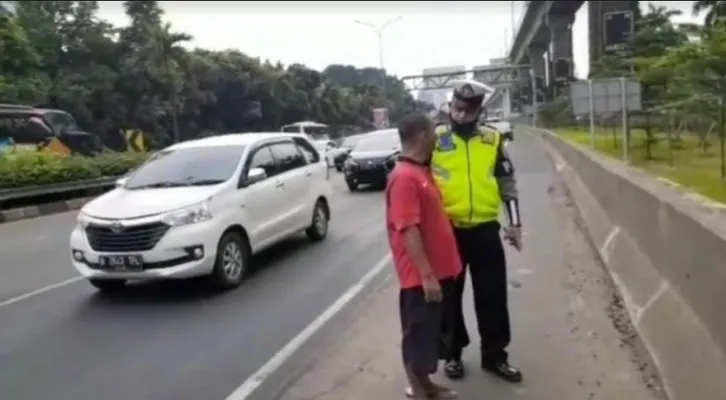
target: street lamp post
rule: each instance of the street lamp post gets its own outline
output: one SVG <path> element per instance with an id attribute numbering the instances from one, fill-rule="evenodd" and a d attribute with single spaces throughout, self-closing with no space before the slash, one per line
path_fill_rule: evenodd
<path id="1" fill-rule="evenodd" d="M 381 86 L 382 90 L 383 97 L 385 103 L 387 96 L 387 76 L 384 63 L 383 42 L 383 34 L 386 28 L 387 28 L 394 23 L 402 19 L 402 17 L 400 16 L 389 20 L 385 22 L 379 26 L 363 21 L 358 20 L 354 20 L 353 22 L 373 29 L 376 33 L 378 38 L 378 43 L 379 61 L 382 72 Z"/>

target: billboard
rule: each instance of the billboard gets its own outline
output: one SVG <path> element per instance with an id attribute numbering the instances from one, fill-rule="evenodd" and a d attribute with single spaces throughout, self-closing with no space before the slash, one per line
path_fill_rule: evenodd
<path id="1" fill-rule="evenodd" d="M 638 111 L 642 110 L 641 89 L 640 83 L 631 79 L 625 80 L 621 78 L 608 78 L 589 81 L 583 80 L 572 82 L 570 86 L 570 97 L 574 115 L 586 115 L 590 113 L 590 101 L 592 98 L 592 110 L 594 114 L 599 115 L 622 112 L 624 108 L 630 111 Z M 625 96 L 623 96 L 623 88 L 625 91 Z"/>
<path id="2" fill-rule="evenodd" d="M 387 108 L 376 108 L 372 110 L 373 118 L 373 125 L 378 129 L 385 129 L 389 127 L 389 123 L 388 110 Z"/>
<path id="3" fill-rule="evenodd" d="M 431 75 L 437 75 L 446 74 L 446 76 L 434 76 L 425 78 L 423 84 L 422 89 L 430 89 L 439 88 L 439 89 L 447 87 L 447 83 L 455 79 L 466 79 L 466 74 L 467 68 L 463 65 L 458 65 L 454 66 L 427 68 L 423 69 L 422 75 L 426 76 Z"/>

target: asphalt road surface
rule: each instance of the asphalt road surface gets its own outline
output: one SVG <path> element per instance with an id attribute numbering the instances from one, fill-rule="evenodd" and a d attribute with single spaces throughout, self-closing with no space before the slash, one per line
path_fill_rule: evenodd
<path id="1" fill-rule="evenodd" d="M 332 219 L 328 238 L 322 243 L 313 244 L 300 235 L 256 257 L 257 267 L 238 290 L 222 294 L 211 294 L 194 281 L 161 283 L 134 288 L 121 297 L 110 300 L 97 295 L 93 288 L 77 276 L 68 261 L 68 235 L 75 222 L 75 213 L 66 213 L 0 225 L 2 263 L 0 270 L 0 398 L 4 400 L 148 400 L 223 399 L 262 365 L 386 255 L 382 194 L 376 191 L 348 192 L 339 174 L 335 174 L 335 197 L 332 202 Z M 16 297 L 61 283 L 49 290 L 15 301 Z"/>

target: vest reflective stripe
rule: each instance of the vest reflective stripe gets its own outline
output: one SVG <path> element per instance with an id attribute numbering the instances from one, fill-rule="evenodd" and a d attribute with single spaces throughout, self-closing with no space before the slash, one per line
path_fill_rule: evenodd
<path id="1" fill-rule="evenodd" d="M 432 169 L 436 182 L 442 193 L 445 211 L 456 226 L 469 226 L 491 221 L 498 220 L 501 204 L 501 200 L 498 185 L 494 174 L 494 170 L 500 138 L 499 134 L 490 130 L 483 130 L 477 135 L 465 140 L 449 131 L 445 132 L 437 132 L 439 139 L 432 160 Z"/>

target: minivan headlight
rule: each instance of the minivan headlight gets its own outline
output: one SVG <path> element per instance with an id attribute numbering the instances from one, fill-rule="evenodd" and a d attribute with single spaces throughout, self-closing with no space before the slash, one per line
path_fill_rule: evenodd
<path id="1" fill-rule="evenodd" d="M 77 214 L 77 224 L 83 228 L 87 227 L 90 221 L 90 217 L 86 214 L 81 211 Z"/>
<path id="2" fill-rule="evenodd" d="M 212 217 L 208 201 L 207 201 L 184 208 L 166 213 L 162 218 L 163 222 L 171 226 L 177 226 L 196 223 L 211 219 Z"/>

